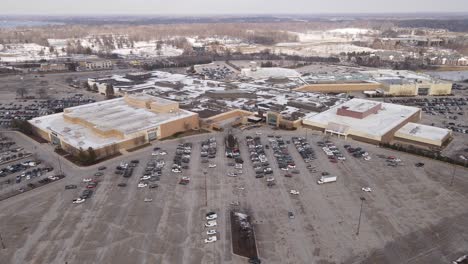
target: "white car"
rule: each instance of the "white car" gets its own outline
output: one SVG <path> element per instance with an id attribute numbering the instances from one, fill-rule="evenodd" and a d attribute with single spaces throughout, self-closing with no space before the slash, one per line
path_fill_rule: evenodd
<path id="1" fill-rule="evenodd" d="M 151 202 L 154 200 L 151 198 L 146 198 L 145 197 L 144 202 Z"/>
<path id="2" fill-rule="evenodd" d="M 216 242 L 217 241 L 217 237 L 215 236 L 209 236 L 211 237 L 207 237 L 209 238 L 204 240 L 205 243 L 209 243 Z"/>
<path id="3" fill-rule="evenodd" d="M 210 214 L 206 216 L 206 219 L 209 220 L 216 220 L 217 218 L 217 214 Z"/>
<path id="4" fill-rule="evenodd" d="M 369 187 L 362 187 L 362 191 L 368 192 L 372 192 L 372 189 Z"/>
<path id="5" fill-rule="evenodd" d="M 148 180 L 152 177 L 148 176 L 144 176 L 140 179 L 143 180 Z"/>
<path id="6" fill-rule="evenodd" d="M 167 154 L 167 152 L 163 151 L 162 151 L 158 154 L 163 156 Z"/>
<path id="7" fill-rule="evenodd" d="M 272 182 L 276 180 L 272 177 L 269 177 L 265 180 L 268 182 Z"/>
<path id="8" fill-rule="evenodd" d="M 361 155 L 365 157 L 369 155 L 368 152 L 365 152 Z"/>
<path id="9" fill-rule="evenodd" d="M 73 204 L 80 204 L 86 201 L 84 200 L 86 199 L 79 198 L 75 198 L 77 199 L 73 199 Z"/>
<path id="10" fill-rule="evenodd" d="M 299 195 L 299 191 L 295 190 L 290 190 L 290 194 L 295 195 Z"/>
<path id="11" fill-rule="evenodd" d="M 143 188 L 149 186 L 145 183 L 139 183 L 137 187 L 139 188 Z"/>
<path id="12" fill-rule="evenodd" d="M 208 230 L 207 233 L 206 231 L 207 235 L 216 235 L 216 233 L 217 233 L 215 229 L 210 229 L 212 230 Z"/>
<path id="13" fill-rule="evenodd" d="M 180 173 L 182 171 L 178 169 L 172 169 L 172 172 L 176 173 Z"/>
<path id="14" fill-rule="evenodd" d="M 90 178 L 87 178 L 83 179 L 83 182 L 90 182 L 93 180 Z"/>
<path id="15" fill-rule="evenodd" d="M 282 169 L 281 167 L 281 170 L 286 171 L 288 171 L 288 168 L 287 167 L 283 167 Z"/>
<path id="16" fill-rule="evenodd" d="M 262 135 L 262 132 L 257 131 L 255 134 L 258 135 Z"/>
<path id="17" fill-rule="evenodd" d="M 238 162 L 235 166 L 236 169 L 242 169 L 243 167 L 243 165 L 239 163 Z"/>
<path id="18" fill-rule="evenodd" d="M 215 168 L 216 166 L 216 164 L 209 164 L 208 167 L 211 168 Z"/>
<path id="19" fill-rule="evenodd" d="M 214 220 L 210 221 L 208 221 L 205 225 L 205 227 L 216 227 L 217 226 L 217 222 Z"/>
<path id="20" fill-rule="evenodd" d="M 158 156 L 160 154 L 158 152 L 154 152 L 150 155 L 154 156 Z"/>
<path id="21" fill-rule="evenodd" d="M 371 158 L 370 156 L 366 156 L 365 158 L 364 156 L 364 160 L 368 161 L 372 159 Z"/>

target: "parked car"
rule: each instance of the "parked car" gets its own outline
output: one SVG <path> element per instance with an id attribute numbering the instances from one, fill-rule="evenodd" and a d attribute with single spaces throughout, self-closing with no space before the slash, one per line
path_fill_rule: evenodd
<path id="1" fill-rule="evenodd" d="M 73 204 L 80 204 L 84 202 L 85 202 L 86 199 L 81 198 L 77 198 L 72 200 Z"/>
<path id="2" fill-rule="evenodd" d="M 205 243 L 212 243 L 217 241 L 217 237 L 215 236 L 211 236 L 204 240 Z"/>

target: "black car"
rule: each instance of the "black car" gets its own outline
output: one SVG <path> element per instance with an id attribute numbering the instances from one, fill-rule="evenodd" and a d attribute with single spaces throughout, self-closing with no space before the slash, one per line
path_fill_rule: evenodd
<path id="1" fill-rule="evenodd" d="M 125 187 L 128 185 L 125 183 L 120 183 L 116 186 L 121 187 Z"/>
<path id="2" fill-rule="evenodd" d="M 77 187 L 77 185 L 67 185 L 66 184 L 65 189 L 76 189 Z"/>
<path id="3" fill-rule="evenodd" d="M 103 166 L 102 166 L 97 169 L 99 170 L 103 170 L 107 169 L 107 167 Z"/>
<path id="4" fill-rule="evenodd" d="M 79 198 L 85 199 L 90 198 L 92 196 L 93 192 L 92 190 L 87 189 L 83 191 L 81 197 Z"/>

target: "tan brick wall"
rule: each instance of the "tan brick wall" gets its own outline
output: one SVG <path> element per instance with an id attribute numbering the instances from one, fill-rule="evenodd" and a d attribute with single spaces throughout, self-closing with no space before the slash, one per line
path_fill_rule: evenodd
<path id="1" fill-rule="evenodd" d="M 168 137 L 178 132 L 180 132 L 192 129 L 198 129 L 199 127 L 199 118 L 198 114 L 196 114 L 191 116 L 160 125 L 159 130 L 160 128 L 160 138 L 163 138 Z"/>
<path id="2" fill-rule="evenodd" d="M 152 112 L 159 113 L 170 113 L 171 111 L 175 111 L 179 110 L 179 104 L 176 102 L 175 102 L 168 104 L 160 104 L 156 102 L 152 102 L 150 105 L 151 109 Z"/>
<path id="3" fill-rule="evenodd" d="M 253 115 L 253 113 L 251 112 L 239 109 L 234 109 L 236 110 L 233 110 L 220 114 L 207 118 L 205 121 L 209 122 L 214 123 L 226 120 L 237 117 L 241 117 Z"/>
<path id="4" fill-rule="evenodd" d="M 375 90 L 382 87 L 381 83 L 324 83 L 322 84 L 311 84 L 307 85 L 294 89 L 295 91 L 312 92 L 345 92 L 364 91 Z"/>

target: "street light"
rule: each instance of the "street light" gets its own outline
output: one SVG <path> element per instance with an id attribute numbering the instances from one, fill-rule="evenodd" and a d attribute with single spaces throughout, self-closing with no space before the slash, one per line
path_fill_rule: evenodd
<path id="1" fill-rule="evenodd" d="M 363 204 L 366 199 L 364 197 L 360 197 L 361 203 L 360 209 L 359 218 L 357 229 L 356 236 L 358 236 L 360 231 L 361 218 L 362 214 Z"/>

